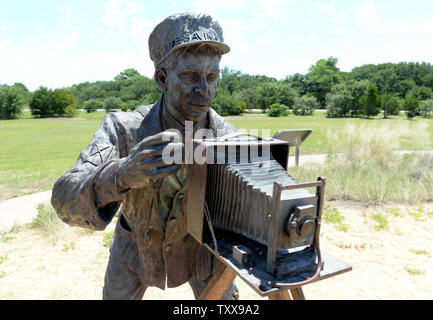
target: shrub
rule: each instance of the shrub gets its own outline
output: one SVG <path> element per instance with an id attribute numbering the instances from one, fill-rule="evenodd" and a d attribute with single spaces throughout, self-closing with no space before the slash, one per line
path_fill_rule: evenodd
<path id="1" fill-rule="evenodd" d="M 378 96 L 378 91 L 377 87 L 375 83 L 370 83 L 365 94 L 360 98 L 361 109 L 361 113 L 369 118 L 371 116 L 375 116 L 379 114 L 380 113 L 380 109 L 381 101 L 379 94 Z"/>
<path id="2" fill-rule="evenodd" d="M 110 112 L 114 111 L 117 109 L 121 109 L 122 104 L 122 100 L 120 98 L 116 97 L 110 97 L 106 99 L 104 103 L 104 108 L 108 114 L 108 112 Z"/>
<path id="3" fill-rule="evenodd" d="M 328 94 L 327 97 L 326 116 L 329 118 L 334 118 L 345 117 L 347 113 L 349 110 L 349 108 L 347 108 L 348 101 L 347 97 L 342 94 Z"/>
<path id="4" fill-rule="evenodd" d="M 23 96 L 18 89 L 14 87 L 5 86 L 0 88 L 0 119 L 15 119 L 19 117 L 22 113 L 21 108 L 25 101 Z"/>
<path id="5" fill-rule="evenodd" d="M 63 89 L 55 89 L 51 94 L 51 102 L 50 107 L 52 110 L 52 114 L 61 116 L 64 115 L 71 117 L 75 117 L 78 113 L 76 110 L 76 104 L 77 104 L 75 96 L 71 93 L 69 93 Z"/>
<path id="6" fill-rule="evenodd" d="M 129 110 L 129 105 L 127 103 L 123 102 L 121 105 L 121 111 L 126 112 Z"/>
<path id="7" fill-rule="evenodd" d="M 97 111 L 97 109 L 103 109 L 103 104 L 99 101 L 95 99 L 90 99 L 84 103 L 84 109 L 85 109 L 87 113 L 89 113 Z"/>
<path id="8" fill-rule="evenodd" d="M 419 106 L 419 102 L 416 98 L 409 96 L 407 96 L 404 100 L 403 104 L 403 108 L 406 112 L 407 118 L 410 119 L 416 116 Z"/>
<path id="9" fill-rule="evenodd" d="M 419 109 L 423 117 L 427 118 L 429 115 L 429 114 L 433 112 L 433 99 L 426 99 L 428 100 L 421 101 L 419 105 Z"/>
<path id="10" fill-rule="evenodd" d="M 141 105 L 140 101 L 135 100 L 132 100 L 128 101 L 129 108 L 130 110 L 134 110 Z"/>
<path id="11" fill-rule="evenodd" d="M 236 102 L 236 106 L 237 106 L 241 109 L 241 113 L 243 113 L 245 110 L 247 105 L 245 101 L 241 100 L 237 100 Z"/>
<path id="12" fill-rule="evenodd" d="M 30 102 L 30 106 L 31 114 L 34 116 L 41 117 L 45 117 L 49 116 L 54 115 L 54 111 L 51 107 L 51 91 L 49 90 L 45 87 L 41 87 L 33 93 L 32 98 Z"/>
<path id="13" fill-rule="evenodd" d="M 382 107 L 384 114 L 384 118 L 388 115 L 398 115 L 400 110 L 400 102 L 399 98 L 393 95 L 389 94 L 384 94 L 382 98 Z"/>
<path id="14" fill-rule="evenodd" d="M 67 117 L 77 117 L 79 113 L 79 111 L 77 110 L 75 105 L 69 105 L 64 109 L 63 114 Z"/>
<path id="15" fill-rule="evenodd" d="M 38 214 L 34 220 L 30 223 L 30 227 L 37 229 L 41 231 L 43 235 L 56 240 L 58 235 L 58 232 L 63 223 L 57 215 L 51 205 L 40 204 L 37 208 Z"/>
<path id="16" fill-rule="evenodd" d="M 285 105 L 281 104 L 273 104 L 268 107 L 267 112 L 270 117 L 276 117 L 287 116 L 289 112 L 289 108 Z"/>
<path id="17" fill-rule="evenodd" d="M 306 96 L 296 99 L 292 110 L 295 115 L 299 115 L 303 116 L 308 115 L 313 115 L 315 109 L 319 109 L 320 105 L 318 101 L 315 97 L 311 96 Z"/>

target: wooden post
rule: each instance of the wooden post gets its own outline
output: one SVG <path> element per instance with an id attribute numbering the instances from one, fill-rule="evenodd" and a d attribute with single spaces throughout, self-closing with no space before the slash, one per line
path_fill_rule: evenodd
<path id="1" fill-rule="evenodd" d="M 300 146 L 298 145 L 296 145 L 296 150 L 295 161 L 295 165 L 298 166 L 299 166 L 300 149 Z"/>

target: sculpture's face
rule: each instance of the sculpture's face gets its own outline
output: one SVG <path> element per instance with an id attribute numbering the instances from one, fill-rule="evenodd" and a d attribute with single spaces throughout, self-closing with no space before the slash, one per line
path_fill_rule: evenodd
<path id="1" fill-rule="evenodd" d="M 216 91 L 219 72 L 219 67 L 220 57 L 217 55 L 196 55 L 187 52 L 179 57 L 176 69 L 167 71 L 166 84 L 166 96 L 167 106 L 172 114 L 176 117 L 178 121 L 199 121 L 205 118 L 210 107 Z"/>

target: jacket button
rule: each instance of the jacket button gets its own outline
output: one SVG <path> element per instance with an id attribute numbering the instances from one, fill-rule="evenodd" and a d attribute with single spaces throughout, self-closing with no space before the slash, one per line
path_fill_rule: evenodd
<path id="1" fill-rule="evenodd" d="M 179 201 L 180 200 L 183 200 L 185 197 L 186 196 L 182 193 L 181 192 L 178 196 Z"/>
<path id="2" fill-rule="evenodd" d="M 169 245 L 167 245 L 165 249 L 167 253 L 168 252 L 171 250 L 171 246 Z"/>

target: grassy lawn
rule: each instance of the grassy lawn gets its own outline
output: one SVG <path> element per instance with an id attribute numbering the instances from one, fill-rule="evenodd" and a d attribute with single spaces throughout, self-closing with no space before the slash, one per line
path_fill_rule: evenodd
<path id="1" fill-rule="evenodd" d="M 81 112 L 77 118 L 71 119 L 65 118 L 33 119 L 28 112 L 24 112 L 22 119 L 16 120 L 0 121 L 0 201 L 21 195 L 50 189 L 55 181 L 72 166 L 79 154 L 88 144 L 99 127 L 105 112 L 98 112 L 90 114 Z M 278 129 L 295 129 L 310 128 L 314 131 L 303 144 L 301 148 L 301 155 L 332 152 L 339 152 L 345 148 L 344 140 L 347 135 L 347 130 L 358 130 L 360 135 L 378 132 L 384 135 L 394 134 L 399 143 L 398 149 L 411 150 L 433 150 L 433 120 L 420 118 L 410 121 L 401 116 L 383 120 L 379 117 L 375 119 L 327 119 L 324 112 L 317 112 L 314 116 L 305 117 L 290 115 L 283 118 L 271 118 L 263 114 L 250 114 L 241 116 L 225 117 L 228 121 L 238 128 L 247 130 L 254 129 L 268 129 L 272 136 Z"/>
<path id="2" fill-rule="evenodd" d="M 75 119 L 60 118 L 42 119 L 31 119 L 28 113 L 24 114 L 22 119 L 5 121 L 0 121 L 0 200 L 6 199 L 25 194 L 40 191 L 49 190 L 58 177 L 69 169 L 76 160 L 81 150 L 85 148 L 92 138 L 94 133 L 98 129 L 105 112 L 99 112 L 89 115 L 83 112 Z"/>

